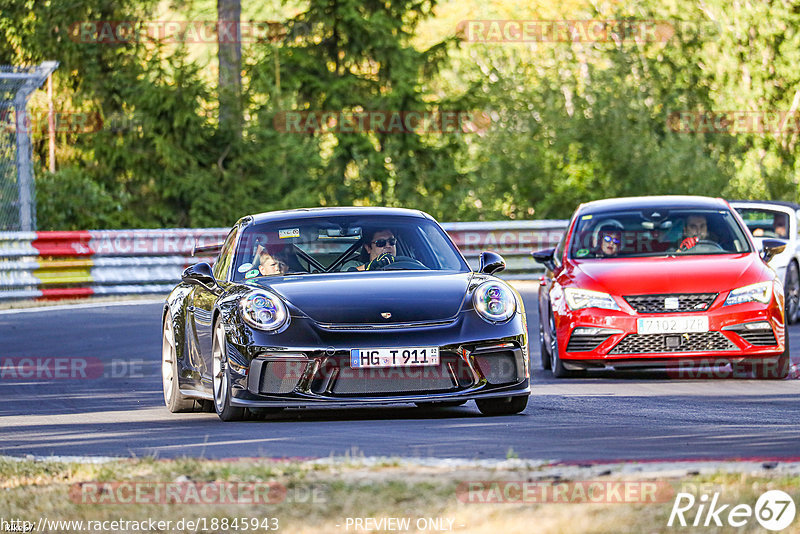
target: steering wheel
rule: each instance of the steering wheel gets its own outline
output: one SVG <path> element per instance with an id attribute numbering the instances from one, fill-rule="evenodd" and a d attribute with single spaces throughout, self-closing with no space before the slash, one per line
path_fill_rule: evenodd
<path id="1" fill-rule="evenodd" d="M 703 239 L 699 239 L 694 246 L 688 249 L 684 250 L 680 250 L 680 247 L 678 250 L 682 252 L 696 251 L 699 247 L 704 246 L 713 250 L 724 251 L 726 249 L 716 242 L 711 240 Z"/>
<path id="2" fill-rule="evenodd" d="M 395 261 L 377 270 L 388 270 L 421 269 L 428 270 L 430 269 L 417 260 L 407 256 L 396 256 Z"/>

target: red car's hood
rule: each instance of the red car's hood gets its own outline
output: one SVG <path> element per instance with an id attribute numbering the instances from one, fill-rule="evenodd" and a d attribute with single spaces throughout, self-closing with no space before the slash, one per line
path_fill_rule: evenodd
<path id="1" fill-rule="evenodd" d="M 768 269 L 755 253 L 730 255 L 634 258 L 575 261 L 573 267 L 567 269 L 566 276 L 573 279 L 567 284 L 620 295 L 678 293 L 720 292 L 769 279 Z"/>

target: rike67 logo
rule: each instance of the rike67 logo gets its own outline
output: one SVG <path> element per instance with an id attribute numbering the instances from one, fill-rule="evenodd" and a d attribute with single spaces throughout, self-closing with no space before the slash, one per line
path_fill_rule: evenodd
<path id="1" fill-rule="evenodd" d="M 719 504 L 720 493 L 716 492 L 710 497 L 705 493 L 697 497 L 690 493 L 681 492 L 677 494 L 667 523 L 669 527 L 684 527 L 688 526 L 697 527 L 720 527 L 727 526 L 739 528 L 748 524 L 754 519 L 764 528 L 770 531 L 780 531 L 788 527 L 794 521 L 796 513 L 796 505 L 791 496 L 782 490 L 769 490 L 761 495 L 756 502 L 754 507 L 748 504 Z"/>

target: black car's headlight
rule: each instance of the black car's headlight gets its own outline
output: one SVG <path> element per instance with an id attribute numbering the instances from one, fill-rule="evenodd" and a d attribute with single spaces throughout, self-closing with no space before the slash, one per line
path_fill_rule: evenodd
<path id="1" fill-rule="evenodd" d="M 516 312 L 516 299 L 513 292 L 508 286 L 501 282 L 495 281 L 487 281 L 478 286 L 473 294 L 473 300 L 474 308 L 482 318 L 492 323 L 504 322 L 511 318 Z"/>
<path id="2" fill-rule="evenodd" d="M 276 331 L 288 323 L 289 315 L 286 306 L 278 296 L 270 292 L 263 290 L 257 290 L 249 293 L 240 299 L 240 307 L 243 320 L 249 325 L 259 330 L 272 331 Z"/>

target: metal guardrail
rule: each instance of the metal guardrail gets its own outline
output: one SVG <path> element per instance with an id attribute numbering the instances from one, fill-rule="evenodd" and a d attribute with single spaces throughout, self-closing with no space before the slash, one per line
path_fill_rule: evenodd
<path id="1" fill-rule="evenodd" d="M 221 242 L 230 230 L 226 228 L 204 229 L 142 230 L 100 230 L 65 232 L 0 232 L 0 300 L 25 299 L 53 299 L 87 297 L 94 295 L 166 294 L 179 282 L 181 273 L 188 265 L 214 258 L 190 256 L 193 247 Z M 566 227 L 567 221 L 557 220 L 525 221 L 446 223 L 442 225 L 465 256 L 473 269 L 477 269 L 481 251 L 490 250 L 500 253 L 506 260 L 507 267 L 500 277 L 514 280 L 535 279 L 542 270 L 529 256 L 532 250 L 555 246 Z"/>

